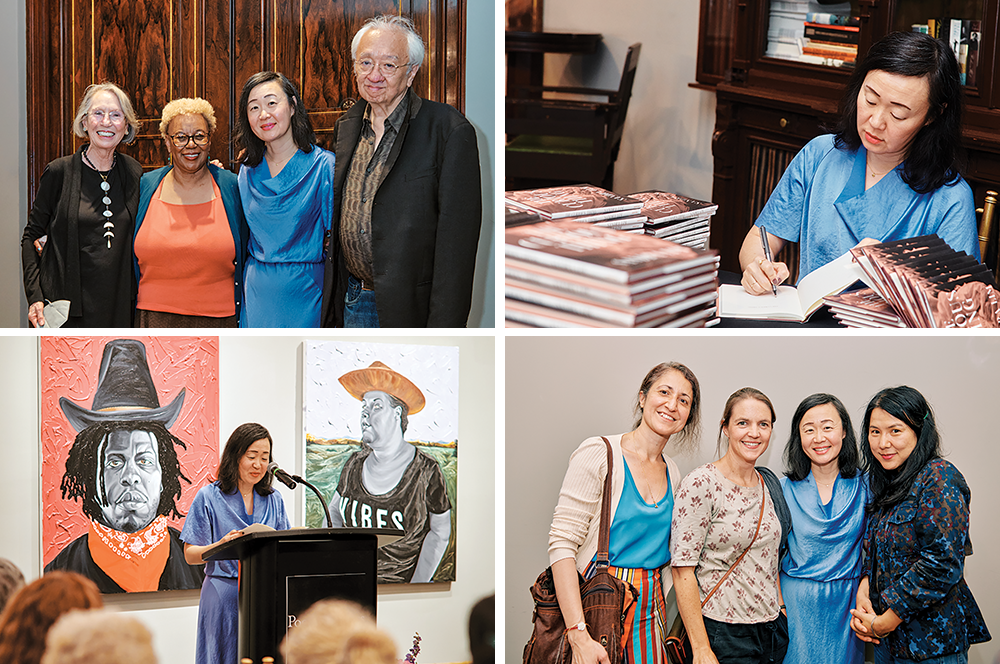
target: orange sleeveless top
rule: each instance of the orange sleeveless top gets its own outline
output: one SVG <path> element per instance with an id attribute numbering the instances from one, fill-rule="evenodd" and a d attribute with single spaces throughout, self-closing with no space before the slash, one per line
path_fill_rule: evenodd
<path id="1" fill-rule="evenodd" d="M 134 249 L 140 272 L 137 309 L 198 316 L 222 317 L 235 315 L 234 295 L 235 246 L 218 185 L 213 179 L 213 200 L 195 205 L 170 204 L 160 200 L 162 181 L 152 197 L 143 222 L 136 236 Z"/>

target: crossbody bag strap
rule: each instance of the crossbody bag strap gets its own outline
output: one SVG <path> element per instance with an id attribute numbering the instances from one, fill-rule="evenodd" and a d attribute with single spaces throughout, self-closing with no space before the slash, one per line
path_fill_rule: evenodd
<path id="1" fill-rule="evenodd" d="M 748 546 L 733 564 L 722 578 L 708 594 L 700 605 L 703 607 L 745 556 L 753 545 L 758 536 L 765 508 L 767 489 L 759 472 L 756 470 L 763 493 L 762 494 L 761 508 L 758 517 L 757 525 L 754 536 Z"/>
<path id="2" fill-rule="evenodd" d="M 597 566 L 609 566 L 609 529 L 611 518 L 611 504 L 613 457 L 613 452 L 611 444 L 607 437 L 601 436 L 606 445 L 607 457 L 607 472 L 605 476 L 601 512 L 598 549 L 595 561 Z"/>

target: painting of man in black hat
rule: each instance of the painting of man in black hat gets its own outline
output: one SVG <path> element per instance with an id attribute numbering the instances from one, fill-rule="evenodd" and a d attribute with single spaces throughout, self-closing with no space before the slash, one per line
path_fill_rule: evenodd
<path id="1" fill-rule="evenodd" d="M 190 484 L 179 463 L 177 448 L 186 449 L 188 445 L 169 431 L 184 405 L 185 389 L 181 389 L 167 405 L 161 406 L 146 357 L 146 346 L 136 339 L 114 339 L 104 346 L 97 386 L 90 409 L 61 396 L 59 404 L 66 419 L 78 433 L 69 452 L 60 486 L 63 499 L 79 502 L 90 523 L 88 530 L 63 548 L 44 569 L 76 571 L 94 580 L 103 593 L 201 588 L 203 568 L 186 564 L 178 530 L 168 524 L 168 518 L 183 517 L 178 505 L 183 483 Z"/>

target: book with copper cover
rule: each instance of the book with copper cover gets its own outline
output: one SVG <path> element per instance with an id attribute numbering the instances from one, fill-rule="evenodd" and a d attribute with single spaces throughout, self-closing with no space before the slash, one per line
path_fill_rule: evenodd
<path id="1" fill-rule="evenodd" d="M 509 227 L 535 223 L 537 223 L 543 219 L 539 214 L 505 203 L 505 227 Z"/>
<path id="2" fill-rule="evenodd" d="M 568 217 L 578 217 L 582 215 L 605 213 L 623 210 L 637 210 L 642 207 L 643 201 L 619 195 L 605 189 L 590 184 L 581 184 L 547 188 L 515 191 L 506 191 L 505 196 L 506 203 L 537 213 L 547 219 L 558 219 Z"/>
<path id="3" fill-rule="evenodd" d="M 639 199 L 643 202 L 642 213 L 648 217 L 647 227 L 653 229 L 660 228 L 683 220 L 697 217 L 706 218 L 714 215 L 718 208 L 717 204 L 692 198 L 674 193 L 652 190 L 628 194 L 629 198 Z"/>
<path id="4" fill-rule="evenodd" d="M 505 256 L 619 284 L 628 284 L 642 281 L 656 276 L 689 269 L 698 265 L 715 264 L 717 251 L 711 250 L 701 251 L 643 234 L 634 234 L 571 221 L 553 221 L 505 229 Z"/>
<path id="5" fill-rule="evenodd" d="M 882 328 L 901 328 L 906 326 L 887 301 L 871 288 L 865 288 L 824 297 L 824 302 L 829 308 L 832 314 L 846 326 L 851 327 Z"/>

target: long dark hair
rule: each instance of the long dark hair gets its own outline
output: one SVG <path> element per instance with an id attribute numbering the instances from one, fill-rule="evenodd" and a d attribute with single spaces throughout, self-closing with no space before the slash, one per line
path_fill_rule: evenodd
<path id="1" fill-rule="evenodd" d="M 240 462 L 250 445 L 259 440 L 266 439 L 269 444 L 269 461 L 273 461 L 273 441 L 267 429 L 258 423 L 245 423 L 238 426 L 230 436 L 225 446 L 218 469 L 218 487 L 223 493 L 232 494 L 238 490 Z M 263 477 L 254 486 L 254 490 L 260 495 L 266 496 L 273 492 L 272 483 L 272 473 L 266 471 Z"/>
<path id="2" fill-rule="evenodd" d="M 633 429 L 638 428 L 642 421 L 642 400 L 647 397 L 652 385 L 665 373 L 671 370 L 676 371 L 692 385 L 692 395 L 691 404 L 687 421 L 681 431 L 675 436 L 674 445 L 679 449 L 686 451 L 689 446 L 698 444 L 701 437 L 701 416 L 700 412 L 701 402 L 700 386 L 697 377 L 688 367 L 678 362 L 671 361 L 658 364 L 648 371 L 642 382 L 636 395 L 633 405 Z"/>
<path id="3" fill-rule="evenodd" d="M 70 451 L 65 466 L 66 470 L 62 478 L 61 489 L 63 499 L 81 500 L 84 513 L 92 520 L 100 521 L 102 513 L 101 503 L 106 501 L 103 474 L 98 474 L 98 468 L 103 465 L 103 445 L 114 431 L 145 431 L 156 437 L 161 475 L 161 491 L 156 515 L 180 518 L 186 515 L 178 509 L 176 501 L 181 497 L 181 479 L 191 485 L 190 480 L 182 473 L 175 446 L 186 449 L 186 444 L 168 431 L 163 423 L 154 421 L 118 421 L 97 422 L 87 427 L 78 434 Z"/>
<path id="4" fill-rule="evenodd" d="M 811 461 L 802 448 L 802 442 L 799 429 L 802 419 L 809 410 L 817 406 L 829 404 L 833 405 L 837 412 L 845 435 L 837 461 L 840 476 L 851 478 L 856 475 L 859 465 L 858 443 L 846 408 L 837 397 L 824 393 L 816 393 L 805 398 L 798 406 L 793 416 L 789 438 L 784 451 L 785 475 L 796 482 L 807 477 L 811 469 Z"/>
<path id="5" fill-rule="evenodd" d="M 242 154 L 241 162 L 253 167 L 260 165 L 265 153 L 265 144 L 253 131 L 249 121 L 247 107 L 250 93 L 256 86 L 273 81 L 278 82 L 294 111 L 290 121 L 293 139 L 297 147 L 305 153 L 311 152 L 316 141 L 316 136 L 310 119 L 300 94 L 294 84 L 281 73 L 270 71 L 263 71 L 250 76 L 243 88 L 238 105 L 238 117 L 235 138 L 238 154 Z"/>
<path id="6" fill-rule="evenodd" d="M 857 99 L 868 72 L 875 70 L 911 77 L 926 77 L 929 85 L 929 106 L 927 117 L 930 121 L 917 132 L 910 145 L 901 170 L 901 178 L 917 193 L 930 193 L 946 184 L 953 184 L 961 177 L 964 155 L 961 143 L 961 127 L 963 96 L 955 54 L 946 43 L 922 33 L 892 32 L 876 42 L 855 69 L 844 93 L 841 116 L 836 128 L 836 145 L 839 149 L 855 151 L 862 145 L 857 126 Z"/>
<path id="7" fill-rule="evenodd" d="M 872 410 L 879 408 L 908 426 L 916 435 L 917 440 L 915 448 L 898 469 L 885 470 L 875 457 L 870 444 L 862 445 L 862 467 L 868 473 L 872 496 L 868 509 L 871 514 L 898 504 L 908 495 L 918 475 L 929 461 L 941 456 L 939 435 L 932 410 L 923 395 L 913 388 L 905 386 L 882 389 L 869 401 L 860 432 L 867 443 Z"/>

